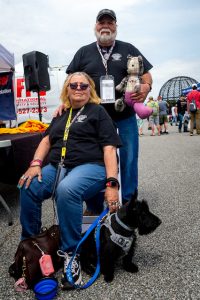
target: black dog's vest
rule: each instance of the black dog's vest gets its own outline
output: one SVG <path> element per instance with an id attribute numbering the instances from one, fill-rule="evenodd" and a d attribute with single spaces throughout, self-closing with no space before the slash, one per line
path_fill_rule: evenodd
<path id="1" fill-rule="evenodd" d="M 105 226 L 109 229 L 111 236 L 110 234 L 110 239 L 116 244 L 120 247 L 121 247 L 125 254 L 128 253 L 134 238 L 133 231 L 134 233 L 134 229 L 129 227 L 122 222 L 119 218 L 116 212 L 115 214 L 108 215 L 104 222 L 103 222 L 101 226 Z M 126 236 L 122 235 L 120 232 L 120 229 L 116 231 L 119 231 L 117 234 L 115 231 L 115 226 L 114 226 L 117 222 L 117 227 L 120 228 L 120 227 L 126 232 Z"/>

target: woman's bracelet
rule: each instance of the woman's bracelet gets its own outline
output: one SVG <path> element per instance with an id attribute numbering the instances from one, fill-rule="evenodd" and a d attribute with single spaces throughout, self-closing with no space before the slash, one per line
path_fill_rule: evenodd
<path id="1" fill-rule="evenodd" d="M 37 165 L 38 167 L 38 164 L 41 168 L 43 161 L 39 159 L 33 159 L 30 163 L 30 167 L 35 166 L 36 166 L 34 163 L 38 163 Z"/>

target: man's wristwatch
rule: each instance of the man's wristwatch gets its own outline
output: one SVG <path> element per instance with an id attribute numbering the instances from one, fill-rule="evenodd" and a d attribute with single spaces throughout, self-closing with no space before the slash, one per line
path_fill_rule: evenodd
<path id="1" fill-rule="evenodd" d="M 118 187 L 119 190 L 120 186 L 119 183 L 117 179 L 113 177 L 109 177 L 108 179 L 107 177 L 106 183 L 106 187 Z"/>

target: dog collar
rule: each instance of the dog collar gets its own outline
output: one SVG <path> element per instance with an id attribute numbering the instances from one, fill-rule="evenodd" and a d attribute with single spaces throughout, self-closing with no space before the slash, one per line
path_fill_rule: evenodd
<path id="1" fill-rule="evenodd" d="M 133 228 L 128 226 L 123 223 L 119 218 L 117 213 L 116 211 L 115 216 L 116 220 L 118 224 L 126 230 L 131 231 L 131 232 L 135 229 Z"/>

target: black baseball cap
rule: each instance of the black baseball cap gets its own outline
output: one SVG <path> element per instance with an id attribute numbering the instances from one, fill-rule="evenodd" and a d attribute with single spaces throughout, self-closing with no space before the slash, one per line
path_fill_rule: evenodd
<path id="1" fill-rule="evenodd" d="M 97 16 L 96 21 L 99 21 L 102 17 L 106 15 L 112 18 L 115 22 L 117 21 L 115 12 L 113 10 L 107 9 L 103 9 L 100 11 L 99 12 Z"/>

